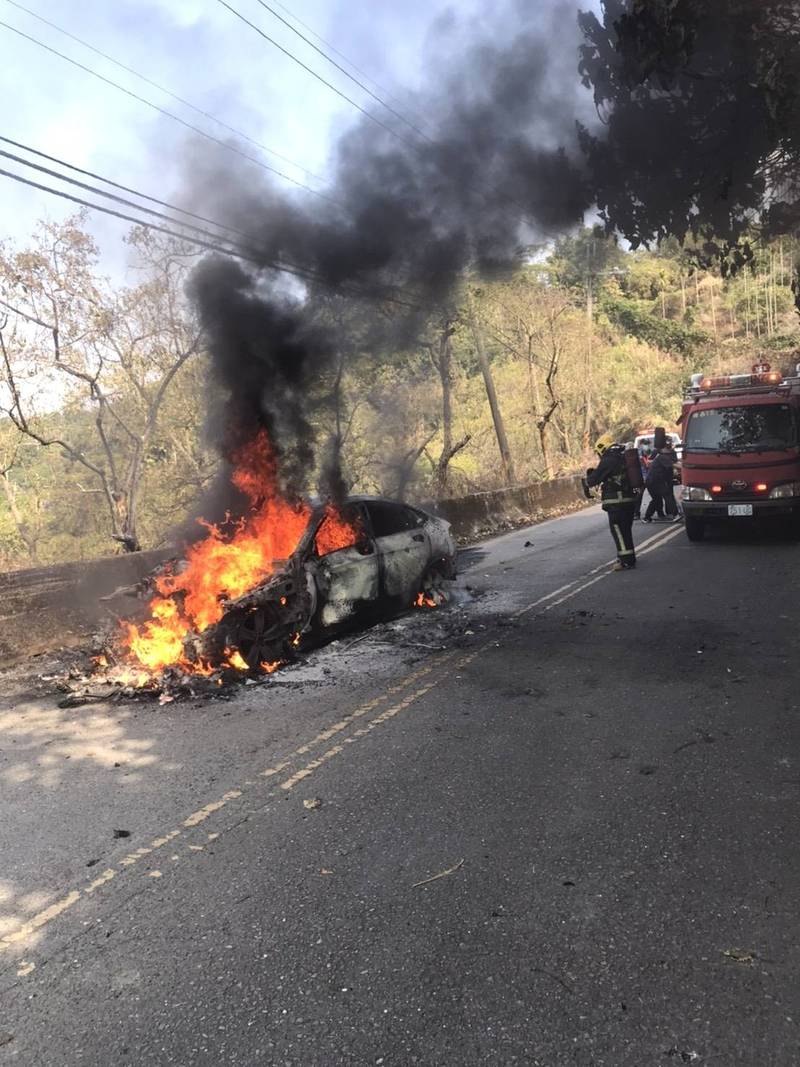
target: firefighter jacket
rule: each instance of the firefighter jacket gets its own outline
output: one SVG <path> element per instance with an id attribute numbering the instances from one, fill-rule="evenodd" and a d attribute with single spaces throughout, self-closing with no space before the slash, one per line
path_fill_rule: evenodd
<path id="1" fill-rule="evenodd" d="M 623 446 L 615 444 L 606 449 L 601 458 L 598 467 L 587 471 L 586 483 L 591 487 L 601 485 L 602 509 L 608 510 L 614 507 L 635 504 L 638 500 L 638 494 L 634 492 L 627 473 Z"/>

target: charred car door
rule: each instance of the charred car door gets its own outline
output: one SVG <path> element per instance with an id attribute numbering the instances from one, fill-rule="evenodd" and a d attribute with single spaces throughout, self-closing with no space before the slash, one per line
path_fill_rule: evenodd
<path id="1" fill-rule="evenodd" d="M 317 593 L 317 620 L 323 626 L 334 626 L 346 620 L 360 609 L 376 601 L 379 595 L 379 563 L 375 544 L 368 532 L 369 528 L 361 504 L 351 504 L 342 509 L 341 516 L 352 528 L 352 542 L 343 546 L 339 544 L 341 537 L 331 537 L 331 527 L 335 521 L 330 517 L 323 518 L 315 534 L 311 564 Z"/>
<path id="2" fill-rule="evenodd" d="M 407 506 L 387 501 L 368 501 L 366 505 L 371 522 L 372 530 L 381 560 L 383 594 L 410 603 L 419 590 L 422 578 L 430 562 L 431 548 L 429 537 L 424 528 L 425 518 L 413 509 Z"/>

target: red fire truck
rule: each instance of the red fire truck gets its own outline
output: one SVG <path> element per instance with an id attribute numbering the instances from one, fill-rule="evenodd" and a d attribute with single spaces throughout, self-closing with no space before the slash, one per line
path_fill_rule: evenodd
<path id="1" fill-rule="evenodd" d="M 763 362 L 753 366 L 751 373 L 712 378 L 695 374 L 683 405 L 681 420 L 683 442 L 682 499 L 687 537 L 692 541 L 702 541 L 708 521 L 740 522 L 745 519 L 775 516 L 788 524 L 793 534 L 800 534 L 800 365 L 788 376 Z"/>

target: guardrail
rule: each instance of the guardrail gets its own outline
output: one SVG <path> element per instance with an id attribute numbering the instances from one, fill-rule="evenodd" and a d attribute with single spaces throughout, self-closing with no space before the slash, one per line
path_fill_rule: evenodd
<path id="1" fill-rule="evenodd" d="M 59 648 L 80 644 L 105 621 L 133 616 L 142 604 L 125 595 L 102 601 L 120 587 L 134 584 L 175 552 L 168 547 L 161 550 L 118 555 L 94 560 L 11 572 L 0 575 L 0 667 L 23 657 Z M 441 501 L 429 508 L 452 523 L 455 535 L 462 540 L 477 537 L 498 526 L 535 521 L 548 513 L 580 499 L 580 480 L 576 476 Z"/>

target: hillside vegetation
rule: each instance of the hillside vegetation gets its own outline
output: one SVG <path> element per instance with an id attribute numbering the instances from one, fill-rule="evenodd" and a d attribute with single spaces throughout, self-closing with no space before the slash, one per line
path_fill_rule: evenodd
<path id="1" fill-rule="evenodd" d="M 309 403 L 318 438 L 317 468 L 332 449 L 339 454 L 349 489 L 422 501 L 552 478 L 584 467 L 596 435 L 609 429 L 620 440 L 656 423 L 674 427 L 689 374 L 747 368 L 765 353 L 775 366 L 791 365 L 799 340 L 792 288 L 797 243 L 786 236 L 757 247 L 754 264 L 731 278 L 701 267 L 690 249 L 668 242 L 656 251 L 624 251 L 599 231 L 588 229 L 531 254 L 517 274 L 488 282 L 467 278 L 451 306 L 434 310 L 402 347 L 377 351 L 369 345 L 369 316 L 394 314 L 391 307 L 341 305 L 331 297 L 326 314 L 351 317 L 346 334 L 353 342 L 321 378 Z M 7 569 L 89 558 L 132 547 L 158 547 L 187 516 L 196 515 L 219 462 L 204 430 L 209 375 L 203 340 L 183 291 L 195 259 L 186 249 L 166 245 L 137 229 L 129 235 L 133 283 L 115 287 L 99 274 L 96 250 L 80 215 L 61 225 L 43 224 L 26 248 L 0 247 L 0 298 L 3 302 L 0 441 L 0 566 Z M 319 469 L 309 469 L 305 491 L 316 490 Z"/>

